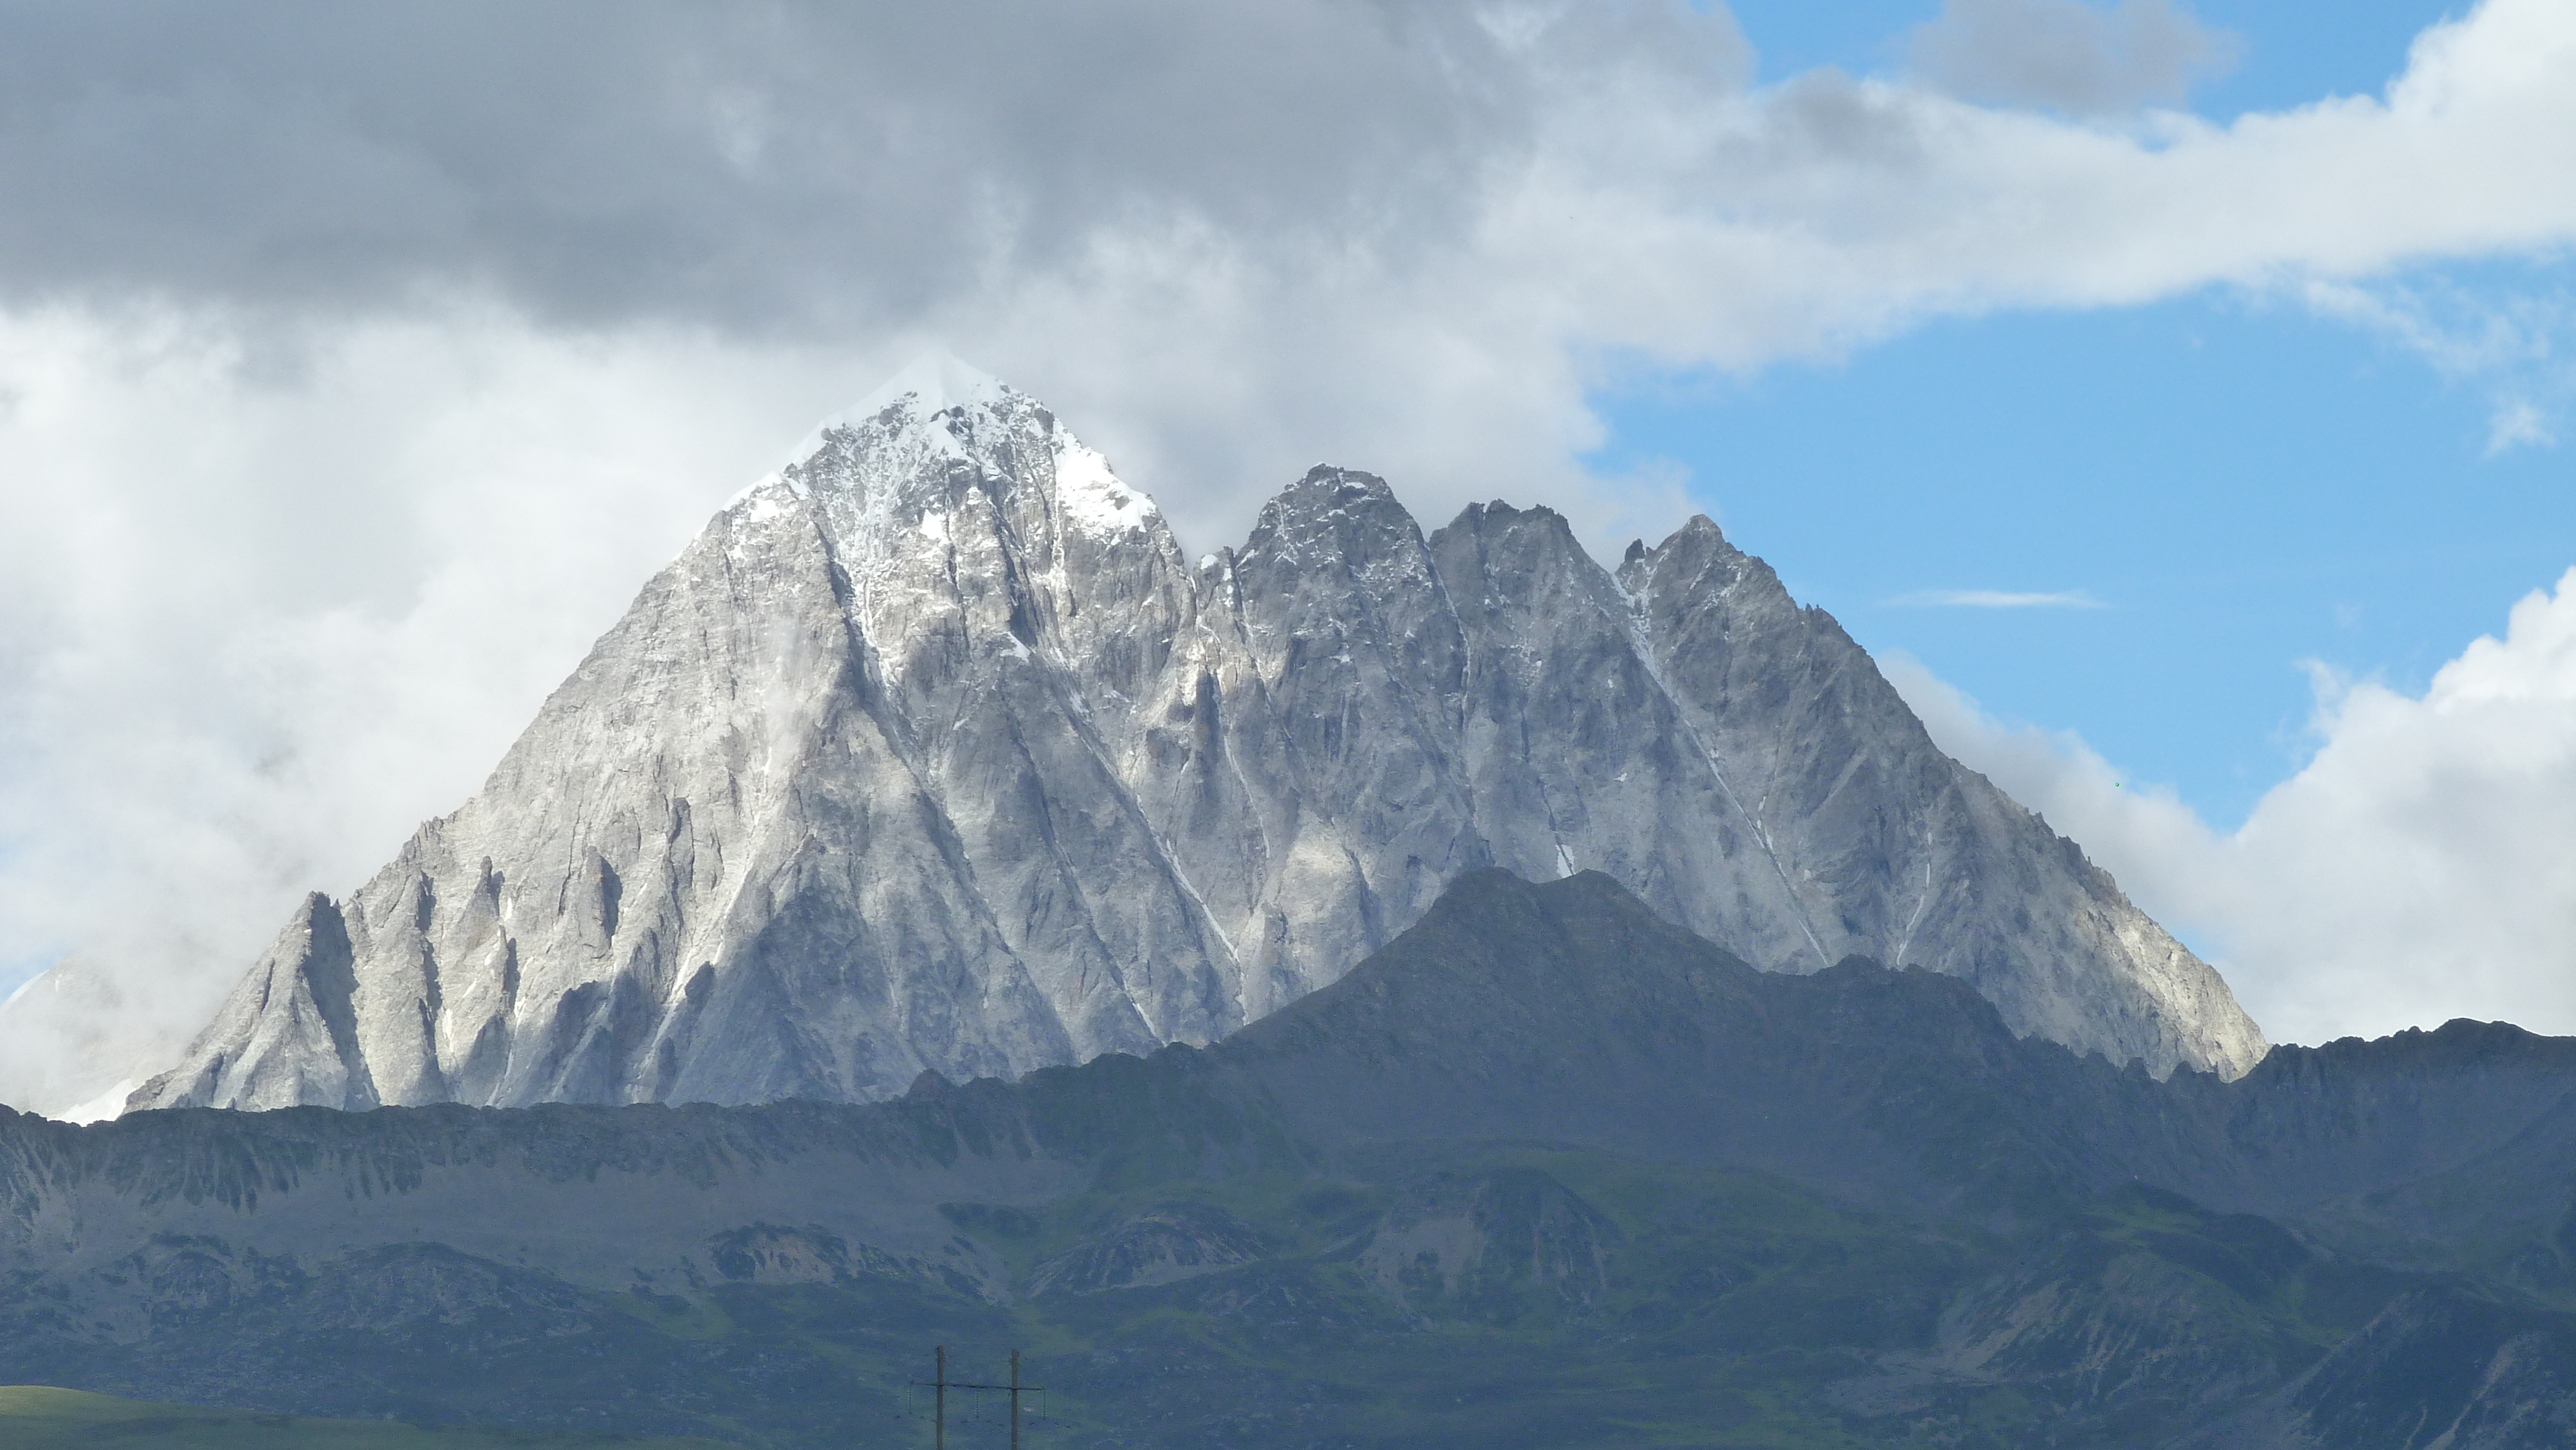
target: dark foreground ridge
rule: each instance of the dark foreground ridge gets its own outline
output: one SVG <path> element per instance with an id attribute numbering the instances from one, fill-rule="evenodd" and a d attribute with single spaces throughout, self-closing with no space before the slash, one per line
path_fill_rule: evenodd
<path id="1" fill-rule="evenodd" d="M 1541 886 L 1489 870 L 1458 880 L 1422 921 L 1354 972 L 1218 1044 L 958 1085 L 928 1074 L 901 1100 L 869 1106 L 163 1111 L 81 1129 L 0 1111 L 0 1380 L 303 1414 L 695 1436 L 763 1446 L 928 1443 L 906 1410 L 933 1343 L 970 1365 L 1022 1345 L 1053 1403 L 1032 1444 L 1158 1446 L 2013 1445 L 2515 1447 L 2576 1443 L 2576 1043 L 2482 1023 L 2273 1053 L 2237 1083 L 2183 1071 L 2165 1083 L 2009 1030 L 1961 979 L 1852 959 L 1808 977 L 1759 973 L 1591 872 Z"/>

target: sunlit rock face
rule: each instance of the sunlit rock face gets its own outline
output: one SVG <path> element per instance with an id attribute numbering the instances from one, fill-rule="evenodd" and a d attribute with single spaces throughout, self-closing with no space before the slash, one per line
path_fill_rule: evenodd
<path id="1" fill-rule="evenodd" d="M 1604 571 L 1553 512 L 1478 505 L 1428 538 L 1375 476 L 1318 467 L 1268 504 L 1243 548 L 1187 561 L 1160 513 L 1036 401 L 945 359 L 913 367 L 720 512 L 558 689 L 473 800 L 420 832 L 346 902 L 312 899 L 180 1063 L 134 1094 L 133 1107 L 880 1099 L 929 1069 L 959 1080 L 1215 1038 L 1334 979 L 1420 917 L 1447 881 L 1489 864 L 1540 880 L 1599 868 L 1674 920 L 1773 970 L 1813 971 L 1854 952 L 1971 980 L 2014 1028 L 2124 1060 L 2242 1074 L 2265 1046 L 2221 982 L 2040 821 L 1938 750 L 1858 645 L 1702 518 Z"/>

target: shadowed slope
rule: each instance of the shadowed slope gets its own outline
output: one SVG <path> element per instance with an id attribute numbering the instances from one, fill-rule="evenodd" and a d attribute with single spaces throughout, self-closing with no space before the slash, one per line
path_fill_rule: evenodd
<path id="1" fill-rule="evenodd" d="M 1728 1432 L 1745 1444 L 2174 1444 L 2188 1436 L 2275 1450 L 2396 1448 L 2373 1405 L 2464 1428 L 2452 1450 L 2521 1450 L 2576 1411 L 2576 1237 L 2566 1207 L 2576 1192 L 2576 1044 L 2480 1024 L 2273 1055 L 2240 1082 L 2185 1072 L 2165 1081 L 2014 1032 L 1959 978 L 1850 960 L 1806 976 L 1765 973 L 1673 925 L 1595 872 L 1541 884 L 1481 870 L 1361 967 L 1220 1043 L 958 1084 L 926 1072 L 900 1100 L 874 1104 L 146 1112 L 84 1128 L 0 1114 L 0 1377 L 305 1412 L 726 1434 L 780 1447 L 846 1444 L 854 1419 L 894 1426 L 924 1346 L 1044 1346 L 1031 1366 L 1080 1407 L 1066 1444 L 1620 1446 Z"/>

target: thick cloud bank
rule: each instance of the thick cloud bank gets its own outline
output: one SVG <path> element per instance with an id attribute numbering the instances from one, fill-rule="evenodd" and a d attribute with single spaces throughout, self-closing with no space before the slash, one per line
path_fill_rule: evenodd
<path id="1" fill-rule="evenodd" d="M 2544 1032 L 2576 1035 L 2576 854 L 2567 849 L 2576 815 L 2576 569 L 2550 594 L 2534 593 L 2514 606 L 2503 638 L 2480 638 L 2438 672 L 2421 698 L 2369 683 L 2318 678 L 2317 749 L 2306 767 L 2267 794 L 2236 833 L 2215 833 L 2168 793 L 2135 790 L 2077 740 L 1999 725 L 1918 667 L 1902 662 L 1890 673 L 1942 745 L 2083 844 L 2152 915 L 2199 940 L 2273 1040 L 2314 1042 L 2466 1017 L 2513 1021 Z"/>
<path id="2" fill-rule="evenodd" d="M 1321 458 L 1383 471 L 1426 518 L 1496 494 L 1557 505 L 1600 541 L 1660 529 L 1681 506 L 1670 480 L 1591 477 L 1576 461 L 1600 437 L 1586 388 L 1633 367 L 1756 369 L 1786 357 L 1832 355 L 1945 313 L 2126 304 L 2218 283 L 2366 300 L 2407 262 L 2564 246 L 2576 223 L 2576 15 L 2556 0 L 2491 0 L 2424 35 L 2389 91 L 2220 123 L 2150 109 L 2225 51 L 2176 6 L 1952 5 L 1897 81 L 1818 73 L 1755 87 L 1750 46 L 1725 9 L 1654 0 L 1565 4 L 1120 0 L 1088 5 L 592 4 L 0 4 L 0 695 L 0 986 L 77 947 L 97 980 L 175 1023 L 223 988 L 305 889 L 351 887 L 421 818 L 455 803 L 648 571 L 811 422 L 936 341 L 1049 400 L 1202 546 L 1238 536 L 1261 497 Z M 68 1105 L 34 1082 L 36 1048 L 0 1040 L 0 1099 Z M 100 1089 L 154 1048 L 127 1041 L 42 1079 Z M 2055 16 L 2043 54 L 2005 17 Z"/>

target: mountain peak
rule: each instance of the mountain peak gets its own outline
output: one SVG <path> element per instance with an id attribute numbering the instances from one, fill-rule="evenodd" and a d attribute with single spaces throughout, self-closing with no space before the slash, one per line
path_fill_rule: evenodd
<path id="1" fill-rule="evenodd" d="M 934 416 L 949 409 L 992 405 L 1007 396 L 1023 396 L 1015 389 L 943 349 L 934 349 L 918 356 L 864 398 L 842 412 L 842 420 L 853 423 L 878 416 L 886 410 L 909 401 L 920 416 Z"/>
<path id="2" fill-rule="evenodd" d="M 1270 554 L 1291 562 L 1308 557 L 1337 559 L 1363 573 L 1385 567 L 1429 579 L 1420 527 L 1381 477 L 1360 470 L 1319 463 L 1273 498 L 1262 510 L 1242 552 L 1243 559 Z"/>
<path id="3" fill-rule="evenodd" d="M 819 485 L 846 506 L 834 526 L 842 541 L 866 557 L 879 557 L 894 538 L 946 545 L 952 510 L 964 502 L 950 490 L 961 475 L 990 501 L 1015 493 L 1046 498 L 1040 510 L 1063 526 L 1097 538 L 1169 537 L 1151 498 L 1118 478 L 1105 456 L 1083 444 L 1039 401 L 944 351 L 923 353 L 860 401 L 824 422 L 799 445 L 788 464 L 753 487 L 779 483 L 800 496 Z M 1003 531 L 1010 535 L 1031 521 L 1022 520 Z"/>
<path id="4" fill-rule="evenodd" d="M 1043 412 L 1026 394 L 939 348 L 920 354 L 860 400 L 821 421 L 790 452 L 780 470 L 764 477 L 754 488 L 799 473 L 832 445 L 834 437 L 873 434 L 887 438 L 913 438 L 943 456 L 964 457 L 959 425 L 970 412 Z M 947 427 L 932 428 L 932 421 L 945 419 Z"/>
<path id="5" fill-rule="evenodd" d="M 1277 494 L 1264 508 L 1256 523 L 1256 536 L 1265 528 L 1340 519 L 1355 512 L 1383 521 L 1401 519 L 1407 528 L 1412 525 L 1411 517 L 1382 478 L 1364 471 L 1319 463 Z"/>

